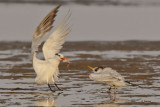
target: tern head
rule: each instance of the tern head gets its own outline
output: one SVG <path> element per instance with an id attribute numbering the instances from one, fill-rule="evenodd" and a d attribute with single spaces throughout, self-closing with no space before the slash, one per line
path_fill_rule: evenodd
<path id="1" fill-rule="evenodd" d="M 55 55 L 59 60 L 63 60 L 61 59 L 64 58 L 64 55 L 59 53 L 56 53 Z"/>
<path id="2" fill-rule="evenodd" d="M 67 68 L 69 68 L 69 64 L 70 64 L 69 60 L 65 57 L 64 58 L 63 54 L 57 53 L 55 55 L 58 60 L 62 61 L 66 60 L 67 64 Z"/>
<path id="3" fill-rule="evenodd" d="M 105 68 L 101 66 L 97 67 L 94 67 L 94 68 L 90 66 L 88 66 L 94 73 L 98 73 L 102 71 L 102 70 Z M 91 74 L 93 73 L 89 73 L 87 74 Z"/>

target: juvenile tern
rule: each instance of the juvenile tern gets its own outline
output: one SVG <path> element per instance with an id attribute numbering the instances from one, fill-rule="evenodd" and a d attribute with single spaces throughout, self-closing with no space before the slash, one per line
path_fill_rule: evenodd
<path id="1" fill-rule="evenodd" d="M 69 34 L 71 30 L 71 26 L 69 26 L 69 19 L 71 15 L 70 11 L 65 17 L 61 23 L 49 37 L 46 36 L 48 36 L 47 33 L 51 30 L 53 26 L 52 25 L 53 23 L 59 8 L 60 8 L 60 5 L 59 5 L 51 11 L 41 22 L 35 31 L 33 35 L 32 44 L 32 49 L 33 63 L 33 67 L 37 75 L 35 79 L 35 82 L 40 85 L 47 84 L 50 89 L 50 90 L 54 92 L 55 91 L 51 89 L 50 83 L 56 84 L 55 85 L 60 91 L 61 89 L 57 86 L 56 82 L 58 81 L 59 70 L 58 68 L 60 61 L 65 60 L 66 60 L 67 64 L 67 67 L 69 67 L 69 60 L 61 54 L 59 53 L 62 46 L 65 42 L 66 36 L 67 35 Z M 38 49 L 42 42 L 44 42 L 42 49 L 43 53 L 45 59 L 43 60 L 39 59 L 37 56 Z"/>
<path id="2" fill-rule="evenodd" d="M 134 85 L 130 83 L 131 82 L 125 81 L 125 80 L 117 71 L 112 69 L 113 68 L 105 67 L 94 67 L 94 68 L 90 66 L 87 66 L 94 72 L 92 73 L 87 73 L 90 74 L 89 77 L 90 79 L 95 81 L 96 82 L 105 84 L 110 86 L 110 87 L 107 92 L 110 93 L 111 87 L 114 86 L 114 91 L 115 97 L 114 95 L 114 100 L 116 100 L 116 87 L 122 87 L 130 85 Z"/>

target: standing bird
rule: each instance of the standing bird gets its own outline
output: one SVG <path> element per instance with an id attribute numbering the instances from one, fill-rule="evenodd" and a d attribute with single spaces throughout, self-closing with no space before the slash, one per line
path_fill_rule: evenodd
<path id="1" fill-rule="evenodd" d="M 68 13 L 61 23 L 49 37 L 47 37 L 47 33 L 51 30 L 53 26 L 52 25 L 53 23 L 59 8 L 60 8 L 60 5 L 59 5 L 54 9 L 42 20 L 40 24 L 35 31 L 33 35 L 32 44 L 32 49 L 33 63 L 33 67 L 37 75 L 35 81 L 38 84 L 42 85 L 44 84 L 48 84 L 48 86 L 53 93 L 55 91 L 51 89 L 50 83 L 54 83 L 56 87 L 60 90 L 62 90 L 57 86 L 56 81 L 58 81 L 59 70 L 58 67 L 61 60 L 66 60 L 67 62 L 67 67 L 69 67 L 69 60 L 59 53 L 61 48 L 65 41 L 66 37 L 70 32 L 71 31 L 71 27 L 68 25 L 70 16 L 71 16 L 71 13 L 69 11 Z M 38 49 L 42 42 L 44 42 L 42 49 L 43 53 L 45 59 L 43 60 L 39 59 L 37 56 Z"/>
<path id="2" fill-rule="evenodd" d="M 110 93 L 111 87 L 114 86 L 114 91 L 115 97 L 114 95 L 114 100 L 116 100 L 116 87 L 121 87 L 129 85 L 134 85 L 129 82 L 124 80 L 124 78 L 117 72 L 111 68 L 105 67 L 94 67 L 94 68 L 90 66 L 87 66 L 94 72 L 92 73 L 87 73 L 90 74 L 89 77 L 90 79 L 95 81 L 96 82 L 106 84 L 110 86 L 110 87 L 107 92 Z"/>

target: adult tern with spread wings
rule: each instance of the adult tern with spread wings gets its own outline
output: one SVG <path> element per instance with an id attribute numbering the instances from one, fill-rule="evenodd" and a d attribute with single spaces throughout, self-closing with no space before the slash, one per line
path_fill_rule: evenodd
<path id="1" fill-rule="evenodd" d="M 65 17 L 61 23 L 49 37 L 47 37 L 47 33 L 51 30 L 53 26 L 52 25 L 53 23 L 59 8 L 60 8 L 60 5 L 55 8 L 44 18 L 35 31 L 33 35 L 32 44 L 33 65 L 33 67 L 37 75 L 35 81 L 36 83 L 41 85 L 46 84 L 48 84 L 48 86 L 53 93 L 55 91 L 51 88 L 50 84 L 53 83 L 60 91 L 61 89 L 57 86 L 56 81 L 58 81 L 59 70 L 58 68 L 60 61 L 65 60 L 67 61 L 67 67 L 69 67 L 69 60 L 59 53 L 62 46 L 65 42 L 66 36 L 70 33 L 71 29 L 71 28 L 69 25 L 69 19 L 71 15 L 70 11 Z M 39 59 L 37 56 L 39 46 L 43 43 L 41 42 L 44 42 L 42 49 L 43 53 L 45 59 L 43 60 Z M 47 38 L 49 39 L 46 39 Z"/>

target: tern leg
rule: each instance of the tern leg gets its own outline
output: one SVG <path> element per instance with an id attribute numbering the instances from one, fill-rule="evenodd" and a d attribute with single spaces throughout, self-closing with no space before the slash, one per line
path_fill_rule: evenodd
<path id="1" fill-rule="evenodd" d="M 110 87 L 107 92 L 107 93 L 111 93 L 110 90 L 111 92 L 111 87 Z"/>
<path id="2" fill-rule="evenodd" d="M 116 86 L 114 86 L 114 101 L 116 101 Z"/>
<path id="3" fill-rule="evenodd" d="M 54 83 L 58 90 L 62 91 L 64 90 L 60 89 L 56 83 Z"/>
<path id="4" fill-rule="evenodd" d="M 49 83 L 48 86 L 52 92 L 56 92 L 55 91 L 54 89 L 53 91 L 51 87 Z"/>

